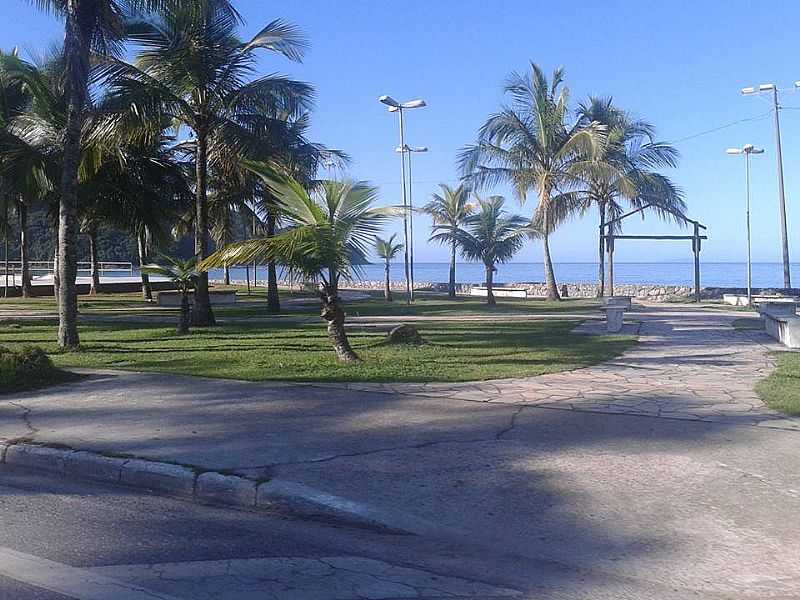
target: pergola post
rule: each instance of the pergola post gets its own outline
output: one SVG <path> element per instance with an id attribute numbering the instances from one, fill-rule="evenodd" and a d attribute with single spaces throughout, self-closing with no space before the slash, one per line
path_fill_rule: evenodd
<path id="1" fill-rule="evenodd" d="M 694 274 L 695 302 L 700 304 L 700 261 L 701 239 L 699 231 L 699 224 L 695 221 L 693 224 L 693 236 L 692 245 L 694 256 Z"/>
<path id="2" fill-rule="evenodd" d="M 614 295 L 614 235 L 610 234 L 606 239 L 608 249 L 609 275 L 609 296 L 613 297 Z"/>

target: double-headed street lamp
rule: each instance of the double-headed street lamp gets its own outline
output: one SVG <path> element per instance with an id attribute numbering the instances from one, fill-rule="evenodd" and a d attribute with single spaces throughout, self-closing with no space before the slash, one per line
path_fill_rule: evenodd
<path id="1" fill-rule="evenodd" d="M 747 288 L 748 306 L 752 306 L 752 277 L 751 254 L 751 238 L 750 215 L 750 154 L 763 154 L 764 150 L 756 147 L 751 144 L 747 144 L 741 148 L 730 148 L 726 150 L 727 154 L 734 155 L 745 155 L 746 184 L 746 219 L 747 241 Z"/>
<path id="2" fill-rule="evenodd" d="M 400 152 L 401 160 L 401 169 L 402 197 L 404 212 L 404 255 L 407 302 L 409 305 L 413 300 L 413 288 L 411 284 L 409 265 L 409 228 L 408 215 L 409 211 L 406 187 L 406 173 L 405 158 L 406 152 Z M 399 117 L 400 145 L 401 149 L 406 147 L 404 136 L 404 123 L 403 114 L 405 110 L 424 107 L 427 103 L 423 100 L 419 99 L 401 103 L 386 94 L 379 98 L 380 102 L 388 106 L 389 112 L 397 112 Z"/>
<path id="3" fill-rule="evenodd" d="M 399 153 L 408 153 L 408 205 L 407 210 L 408 214 L 409 232 L 410 278 L 411 296 L 413 300 L 413 291 L 415 282 L 414 269 L 414 243 L 413 220 L 413 213 L 414 211 L 412 193 L 413 189 L 412 168 L 412 162 L 411 157 L 413 153 L 424 153 L 428 151 L 428 148 L 424 146 L 418 147 L 411 147 L 407 144 L 403 147 L 398 147 L 394 150 Z"/>
<path id="4" fill-rule="evenodd" d="M 753 95 L 762 93 L 771 92 L 773 105 L 775 134 L 776 138 L 776 152 L 778 179 L 781 234 L 784 288 L 791 288 L 790 263 L 788 244 L 787 224 L 786 213 L 781 141 L 779 114 L 780 107 L 778 97 L 778 87 L 774 84 L 768 83 L 753 87 L 741 88 L 741 95 Z M 795 88 L 800 87 L 800 80 L 794 83 Z"/>

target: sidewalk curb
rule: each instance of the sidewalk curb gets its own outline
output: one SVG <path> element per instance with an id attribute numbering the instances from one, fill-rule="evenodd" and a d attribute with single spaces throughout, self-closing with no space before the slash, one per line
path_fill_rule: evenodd
<path id="1" fill-rule="evenodd" d="M 259 480 L 197 467 L 130 457 L 119 457 L 61 446 L 51 446 L 24 441 L 0 440 L 0 464 L 29 469 L 65 477 L 115 484 L 199 503 L 295 514 L 301 516 L 333 520 L 361 527 L 375 528 L 394 533 L 423 535 L 443 532 L 444 527 L 409 514 L 378 509 L 283 479 Z"/>

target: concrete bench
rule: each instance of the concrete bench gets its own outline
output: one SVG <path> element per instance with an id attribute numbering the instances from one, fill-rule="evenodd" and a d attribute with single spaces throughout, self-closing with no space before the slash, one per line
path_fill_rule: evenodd
<path id="1" fill-rule="evenodd" d="M 752 299 L 754 304 L 759 305 L 765 303 L 796 303 L 800 300 L 796 297 L 768 294 L 753 294 Z M 748 306 L 748 299 L 746 295 L 738 294 L 723 294 L 723 302 L 730 305 L 737 306 Z"/>
<path id="2" fill-rule="evenodd" d="M 765 329 L 768 334 L 786 347 L 795 349 L 800 348 L 800 316 L 795 315 L 775 315 L 768 313 L 761 313 L 765 323 Z"/>
<path id="3" fill-rule="evenodd" d="M 625 307 L 610 305 L 602 308 L 606 314 L 606 328 L 608 333 L 619 333 L 623 327 Z"/>
<path id="4" fill-rule="evenodd" d="M 627 310 L 631 310 L 632 304 L 632 296 L 613 296 L 609 297 L 603 297 L 603 307 L 621 307 Z"/>
<path id="5" fill-rule="evenodd" d="M 236 303 L 236 290 L 230 291 L 209 291 L 209 299 L 211 305 L 230 305 Z M 158 306 L 171 307 L 179 307 L 181 304 L 181 293 L 177 291 L 163 291 L 157 293 L 157 302 Z M 191 305 L 194 301 L 194 294 L 190 293 L 188 298 Z"/>
<path id="6" fill-rule="evenodd" d="M 527 299 L 528 296 L 527 289 L 523 288 L 493 287 L 493 294 L 497 297 L 510 297 Z M 485 297 L 488 295 L 488 291 L 486 287 L 478 286 L 473 286 L 470 290 L 470 296 L 476 296 Z"/>

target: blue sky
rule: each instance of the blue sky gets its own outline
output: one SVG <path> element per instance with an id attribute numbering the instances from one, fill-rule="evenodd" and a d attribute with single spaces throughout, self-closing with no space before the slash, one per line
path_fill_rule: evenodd
<path id="1" fill-rule="evenodd" d="M 307 0 L 283 3 L 239 0 L 238 6 L 248 22 L 243 34 L 252 34 L 274 17 L 286 18 L 302 28 L 312 43 L 303 65 L 266 55 L 262 65 L 265 72 L 281 72 L 312 83 L 318 90 L 312 137 L 352 155 L 351 175 L 377 184 L 387 205 L 400 200 L 397 121 L 376 100 L 384 93 L 399 99 L 424 98 L 430 106 L 407 114 L 407 141 L 413 145 L 428 145 L 431 152 L 414 160 L 414 203 L 421 204 L 440 182 L 456 183 L 455 155 L 461 146 L 473 140 L 478 127 L 502 102 L 501 85 L 508 72 L 525 69 L 531 59 L 549 70 L 563 64 L 574 105 L 590 94 L 611 95 L 620 106 L 655 123 L 660 139 L 675 142 L 682 155 L 679 168 L 667 174 L 685 190 L 691 215 L 708 225 L 711 237 L 702 253 L 705 261 L 735 261 L 744 260 L 744 159 L 725 155 L 725 148 L 750 143 L 764 147 L 767 153 L 753 159 L 753 201 L 754 261 L 780 261 L 774 133 L 767 98 L 739 96 L 740 87 L 772 81 L 784 89 L 781 112 L 791 257 L 800 262 L 800 94 L 790 90 L 800 75 L 796 49 L 800 4 L 788 2 L 765 4 L 740 0 L 645 3 L 619 1 L 554 3 L 502 0 L 493 2 L 469 0 L 407 1 L 401 4 L 366 0 Z M 0 25 L 0 46 L 37 52 L 62 36 L 60 24 L 31 7 L 25 0 L 2 0 L 4 8 Z M 598 218 L 594 213 L 561 227 L 552 240 L 556 261 L 594 261 Z M 689 243 L 630 242 L 618 245 L 618 261 L 690 260 Z M 446 260 L 446 251 L 423 242 L 430 223 L 420 217 L 417 221 L 416 260 Z M 672 227 L 652 219 L 630 224 L 629 233 L 668 232 Z M 531 244 L 517 257 L 519 261 L 540 261 L 539 244 Z M 762 117 L 690 139 L 685 138 L 738 120 Z M 510 201 L 509 206 L 523 214 L 531 210 Z"/>

